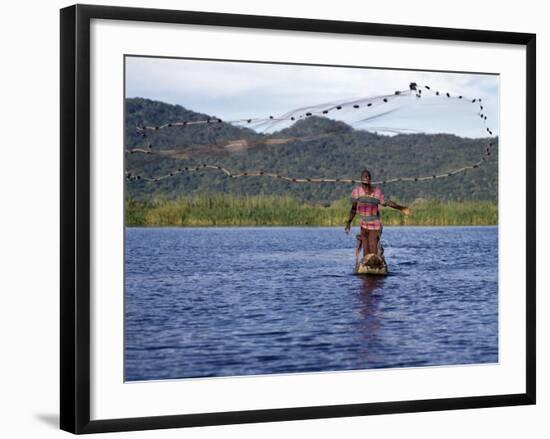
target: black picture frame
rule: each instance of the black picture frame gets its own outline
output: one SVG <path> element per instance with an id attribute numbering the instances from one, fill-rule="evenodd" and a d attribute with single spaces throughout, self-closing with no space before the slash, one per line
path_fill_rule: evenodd
<path id="1" fill-rule="evenodd" d="M 535 212 L 536 76 L 536 38 L 534 34 L 322 20 L 119 7 L 75 5 L 60 10 L 61 156 L 61 214 L 60 361 L 60 428 L 76 434 L 167 428 L 357 416 L 381 414 L 536 404 L 535 274 L 536 234 Z M 526 46 L 526 158 L 527 162 L 526 225 L 526 358 L 525 393 L 499 395 L 325 406 L 143 417 L 135 418 L 90 420 L 90 409 L 90 144 L 90 23 L 91 19 L 123 20 L 295 31 L 443 40 L 450 41 L 497 43 Z"/>

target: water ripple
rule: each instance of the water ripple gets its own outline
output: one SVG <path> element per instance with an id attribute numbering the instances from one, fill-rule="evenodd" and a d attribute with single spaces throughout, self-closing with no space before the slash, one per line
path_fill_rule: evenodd
<path id="1" fill-rule="evenodd" d="M 354 242 L 338 228 L 132 228 L 126 230 L 125 289 L 125 371 L 127 380 L 165 379 L 378 368 L 409 367 L 498 362 L 498 229 L 494 227 L 428 228 L 386 227 L 382 236 L 391 274 L 386 277 L 353 276 Z"/>

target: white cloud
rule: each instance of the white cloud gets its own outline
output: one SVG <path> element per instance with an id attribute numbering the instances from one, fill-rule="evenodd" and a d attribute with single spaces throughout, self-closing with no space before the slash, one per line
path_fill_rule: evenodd
<path id="1" fill-rule="evenodd" d="M 159 58 L 128 57 L 126 66 L 127 76 L 126 81 L 127 97 L 139 96 L 182 105 L 193 110 L 215 115 L 226 119 L 254 117 L 268 114 L 282 114 L 296 107 L 336 100 L 390 94 L 397 90 L 407 89 L 410 82 L 429 85 L 434 89 L 471 98 L 482 98 L 487 104 L 487 108 L 496 124 L 498 117 L 498 76 L 490 75 L 373 69 L 229 62 Z M 466 128 L 457 126 L 457 132 Z"/>

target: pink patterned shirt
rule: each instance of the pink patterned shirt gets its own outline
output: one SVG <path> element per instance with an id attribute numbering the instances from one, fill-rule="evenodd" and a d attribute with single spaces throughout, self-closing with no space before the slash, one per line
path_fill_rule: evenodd
<path id="1" fill-rule="evenodd" d="M 377 187 L 372 187 L 369 193 L 366 192 L 362 185 L 354 188 L 352 192 L 351 199 L 352 203 L 357 202 L 357 213 L 361 218 L 360 226 L 365 229 L 372 230 L 381 230 L 381 222 L 379 218 L 379 205 L 385 205 L 385 198 L 381 189 Z"/>

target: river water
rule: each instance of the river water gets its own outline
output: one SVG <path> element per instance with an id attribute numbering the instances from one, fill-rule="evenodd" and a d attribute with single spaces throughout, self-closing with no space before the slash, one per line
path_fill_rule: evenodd
<path id="1" fill-rule="evenodd" d="M 216 228 L 127 228 L 125 250 L 125 373 L 126 381 L 364 369 L 450 365 L 498 362 L 498 228 L 491 227 L 385 227 L 382 238 L 390 273 L 387 277 L 353 276 L 355 237 L 343 234 L 343 228 L 319 227 Z"/>

